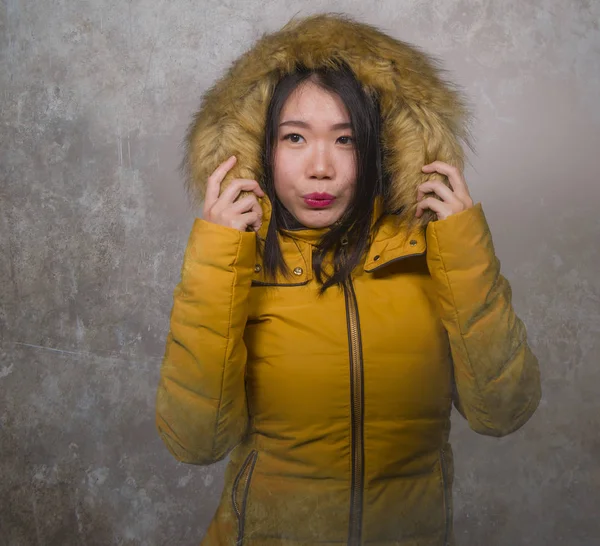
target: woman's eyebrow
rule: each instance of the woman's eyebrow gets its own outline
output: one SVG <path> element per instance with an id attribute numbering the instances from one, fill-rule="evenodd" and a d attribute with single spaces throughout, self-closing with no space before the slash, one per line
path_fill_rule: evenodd
<path id="1" fill-rule="evenodd" d="M 281 127 L 284 126 L 295 126 L 305 128 L 310 128 L 309 124 L 305 122 L 297 120 L 287 120 L 282 122 L 281 122 L 279 126 Z"/>
<path id="2" fill-rule="evenodd" d="M 279 127 L 288 126 L 294 126 L 309 129 L 311 128 L 310 124 L 303 121 L 297 120 L 287 120 L 280 123 Z M 353 128 L 350 122 L 341 122 L 331 126 L 331 130 L 349 129 Z"/>

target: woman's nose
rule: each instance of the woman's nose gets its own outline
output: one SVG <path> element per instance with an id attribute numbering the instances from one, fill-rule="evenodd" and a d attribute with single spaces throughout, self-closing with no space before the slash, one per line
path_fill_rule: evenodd
<path id="1" fill-rule="evenodd" d="M 334 161 L 331 152 L 326 145 L 317 146 L 310 158 L 309 175 L 312 178 L 322 179 L 327 178 L 333 178 L 335 171 Z"/>

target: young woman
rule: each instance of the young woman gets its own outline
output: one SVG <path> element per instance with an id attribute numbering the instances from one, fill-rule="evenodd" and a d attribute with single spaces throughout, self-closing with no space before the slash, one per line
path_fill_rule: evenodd
<path id="1" fill-rule="evenodd" d="M 202 545 L 264 546 L 332 544 L 425 546 L 454 544 L 452 529 L 453 454 L 448 442 L 452 403 L 478 433 L 501 437 L 521 427 L 535 411 L 540 397 L 539 367 L 527 344 L 525 327 L 512 310 L 510 286 L 501 274 L 481 205 L 473 203 L 461 171 L 463 163 L 464 109 L 455 90 L 443 83 L 429 59 L 411 47 L 362 24 L 332 16 L 318 16 L 293 23 L 258 42 L 207 95 L 189 134 L 187 162 L 191 185 L 203 196 L 203 215 L 194 224 L 174 302 L 157 400 L 157 427 L 177 460 L 206 466 L 230 454 L 222 500 Z"/>

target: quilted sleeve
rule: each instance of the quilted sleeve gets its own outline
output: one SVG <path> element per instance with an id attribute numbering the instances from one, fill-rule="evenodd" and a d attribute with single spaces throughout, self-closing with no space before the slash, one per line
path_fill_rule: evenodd
<path id="1" fill-rule="evenodd" d="M 431 222 L 427 228 L 427 262 L 430 273 L 436 284 L 443 323 L 448 333 L 454 369 L 455 387 L 455 406 L 468 421 L 470 427 L 478 433 L 494 436 L 504 436 L 516 430 L 529 420 L 539 404 L 541 393 L 539 365 L 528 344 L 525 326 L 515 313 L 511 303 L 511 288 L 507 280 L 500 274 L 500 263 L 496 256 L 489 228 L 481 206 L 478 205 L 440 221 Z"/>
<path id="2" fill-rule="evenodd" d="M 156 400 L 156 423 L 160 435 L 173 455 L 180 461 L 196 464 L 210 464 L 223 458 L 245 436 L 248 420 L 245 386 L 245 369 L 247 354 L 243 336 L 248 314 L 248 299 L 256 251 L 256 233 L 244 232 L 196 219 L 185 253 L 180 282 L 174 291 L 174 300 Z"/>

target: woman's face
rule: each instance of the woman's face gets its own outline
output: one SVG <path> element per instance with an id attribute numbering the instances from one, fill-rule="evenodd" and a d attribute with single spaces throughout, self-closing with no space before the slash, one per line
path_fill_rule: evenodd
<path id="1" fill-rule="evenodd" d="M 342 216 L 352 199 L 356 184 L 356 161 L 353 135 L 350 124 L 350 118 L 344 104 L 338 96 L 321 88 L 313 82 L 307 81 L 296 88 L 289 97 L 281 110 L 274 156 L 274 182 L 276 194 L 284 206 L 300 223 L 309 228 L 320 228 L 330 226 Z"/>

